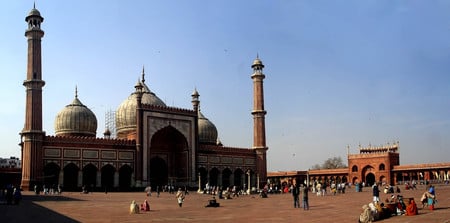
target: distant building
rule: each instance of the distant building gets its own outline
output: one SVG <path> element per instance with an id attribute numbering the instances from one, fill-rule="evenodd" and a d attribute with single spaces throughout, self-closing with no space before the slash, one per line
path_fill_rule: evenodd
<path id="1" fill-rule="evenodd" d="M 192 109 L 169 107 L 152 92 L 145 81 L 144 68 L 141 79 L 133 86 L 123 86 L 130 89 L 130 95 L 120 105 L 115 113 L 115 125 L 116 131 L 113 135 L 110 129 L 106 129 L 103 138 L 96 138 L 97 119 L 94 113 L 82 103 L 76 89 L 73 101 L 60 111 L 55 118 L 55 136 L 46 135 L 42 127 L 42 89 L 45 84 L 42 77 L 41 59 L 41 40 L 44 35 L 41 25 L 44 19 L 36 8 L 33 8 L 25 19 L 28 25 L 25 34 L 28 41 L 28 62 L 26 79 L 23 83 L 26 89 L 25 127 L 21 132 L 21 145 L 23 161 L 21 185 L 25 191 L 37 184 L 62 185 L 65 190 L 78 190 L 83 186 L 89 187 L 93 190 L 130 190 L 143 187 L 169 185 L 195 187 L 204 187 L 206 183 L 212 186 L 235 186 L 261 187 L 266 181 L 266 156 L 265 117 L 263 87 L 263 63 L 258 57 L 253 61 L 251 79 L 253 80 L 254 104 L 252 112 L 254 123 L 253 148 L 237 148 L 225 146 L 218 140 L 218 132 L 214 124 L 204 116 L 200 110 L 199 94 L 196 89 L 192 94 Z M 97 97 L 104 96 L 100 87 Z M 110 137 L 115 134 L 118 138 Z"/>
<path id="2" fill-rule="evenodd" d="M 291 171 L 287 172 L 281 171 L 268 173 L 268 181 L 277 184 L 290 184 L 294 182 L 307 183 L 313 185 L 316 183 L 325 183 L 329 185 L 333 182 L 338 183 L 349 183 L 353 184 L 362 183 L 366 185 L 372 185 L 376 183 L 395 185 L 414 182 L 419 183 L 432 182 L 430 183 L 448 182 L 450 174 L 450 163 L 413 164 L 411 165 L 400 165 L 399 142 L 377 147 L 372 146 L 366 147 L 359 147 L 359 154 L 347 154 L 348 168 L 332 169 L 325 169 L 302 171 Z"/>
<path id="3" fill-rule="evenodd" d="M 0 190 L 5 188 L 8 184 L 11 184 L 15 186 L 19 186 L 21 182 L 21 161 L 19 158 L 15 157 L 12 157 L 8 158 L 0 158 Z"/>
<path id="4" fill-rule="evenodd" d="M 15 157 L 12 157 L 8 158 L 0 158 L 0 168 L 18 168 L 20 169 L 22 167 L 20 158 Z"/>

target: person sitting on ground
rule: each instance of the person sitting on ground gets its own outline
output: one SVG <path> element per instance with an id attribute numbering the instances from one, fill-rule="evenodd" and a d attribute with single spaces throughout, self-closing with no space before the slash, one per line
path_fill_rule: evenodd
<path id="1" fill-rule="evenodd" d="M 209 200 L 209 203 L 204 207 L 219 207 L 220 205 L 220 203 L 217 203 L 217 202 L 214 196 L 213 196 L 211 200 Z"/>
<path id="2" fill-rule="evenodd" d="M 137 203 L 136 203 L 134 199 L 130 205 L 130 214 L 138 214 L 139 212 L 139 207 Z"/>
<path id="3" fill-rule="evenodd" d="M 418 210 L 415 202 L 414 199 L 410 199 L 410 203 L 409 204 L 406 208 L 406 215 L 409 216 L 417 215 L 418 214 Z"/>
<path id="4" fill-rule="evenodd" d="M 379 220 L 379 213 L 375 205 L 375 204 L 379 202 L 371 202 L 368 204 L 370 211 L 371 209 L 371 213 L 373 221 L 375 221 Z"/>
<path id="5" fill-rule="evenodd" d="M 144 203 L 141 204 L 141 206 L 140 210 L 145 211 L 150 211 L 150 206 L 147 200 L 145 200 Z"/>
<path id="6" fill-rule="evenodd" d="M 358 222 L 361 223 L 372 223 L 374 219 L 373 218 L 372 213 L 368 205 L 363 205 L 362 208 L 363 210 L 359 217 Z"/>

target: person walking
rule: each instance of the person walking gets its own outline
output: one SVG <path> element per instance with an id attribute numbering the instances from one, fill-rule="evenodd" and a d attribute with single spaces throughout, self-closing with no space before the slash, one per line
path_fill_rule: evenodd
<path id="1" fill-rule="evenodd" d="M 292 189 L 292 193 L 294 202 L 294 208 L 300 208 L 299 198 L 300 190 L 298 185 L 296 184 L 295 184 Z"/>
<path id="2" fill-rule="evenodd" d="M 184 201 L 185 196 L 181 188 L 178 188 L 178 190 L 176 194 L 176 196 L 179 207 L 182 207 L 182 205 Z"/>
<path id="3" fill-rule="evenodd" d="M 379 191 L 377 183 L 376 183 L 372 186 L 373 192 L 373 202 L 379 202 Z"/>
<path id="4" fill-rule="evenodd" d="M 309 188 L 307 184 L 306 186 L 302 187 L 302 193 L 303 209 L 305 210 L 309 210 L 308 194 L 308 193 Z"/>

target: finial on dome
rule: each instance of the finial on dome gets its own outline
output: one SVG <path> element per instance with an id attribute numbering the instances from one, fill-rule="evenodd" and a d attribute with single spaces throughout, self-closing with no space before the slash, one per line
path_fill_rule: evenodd
<path id="1" fill-rule="evenodd" d="M 253 62 L 252 66 L 250 67 L 255 68 L 257 68 L 255 69 L 262 70 L 260 69 L 265 67 L 264 66 L 262 62 L 259 58 L 259 53 L 257 53 L 257 55 Z"/>
<path id="2" fill-rule="evenodd" d="M 145 83 L 145 75 L 144 66 L 143 64 L 142 73 L 142 83 Z"/>
<path id="3" fill-rule="evenodd" d="M 35 9 L 35 0 L 33 3 L 33 9 Z"/>
<path id="4" fill-rule="evenodd" d="M 196 96 L 196 97 L 200 96 L 196 88 L 197 87 L 195 87 L 193 92 L 191 96 L 194 96 L 192 97 Z"/>
<path id="5" fill-rule="evenodd" d="M 78 98 L 78 94 L 77 85 L 75 87 L 75 98 Z"/>

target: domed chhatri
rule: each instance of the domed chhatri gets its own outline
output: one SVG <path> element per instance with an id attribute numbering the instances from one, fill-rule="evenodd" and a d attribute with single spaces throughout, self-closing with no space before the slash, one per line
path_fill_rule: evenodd
<path id="1" fill-rule="evenodd" d="M 25 20 L 27 21 L 32 17 L 37 17 L 41 19 L 41 23 L 43 20 L 43 18 L 40 13 L 39 10 L 38 11 L 35 7 L 35 3 L 33 6 L 33 10 L 32 8 L 31 10 L 28 14 Z"/>
<path id="2" fill-rule="evenodd" d="M 262 62 L 259 58 L 259 56 L 258 54 L 255 60 L 254 59 L 252 66 L 251 66 L 252 68 L 256 66 L 260 66 L 260 67 L 264 68 L 264 66 Z"/>
<path id="3" fill-rule="evenodd" d="M 136 119 L 137 97 L 137 93 L 133 92 L 127 99 L 120 104 L 116 112 L 116 122 L 117 136 L 120 138 L 125 138 L 130 133 L 136 131 Z M 165 103 L 153 93 L 145 83 L 145 74 L 143 68 L 142 75 L 142 79 L 140 82 L 143 88 L 142 89 L 143 94 L 142 97 L 142 104 L 154 105 L 159 106 L 166 107 Z"/>
<path id="4" fill-rule="evenodd" d="M 84 136 L 95 137 L 97 128 L 97 120 L 95 114 L 91 110 L 81 103 L 81 102 L 78 98 L 77 91 L 76 89 L 75 98 L 72 103 L 68 105 L 57 114 L 55 121 L 55 132 L 56 136 Z"/>

